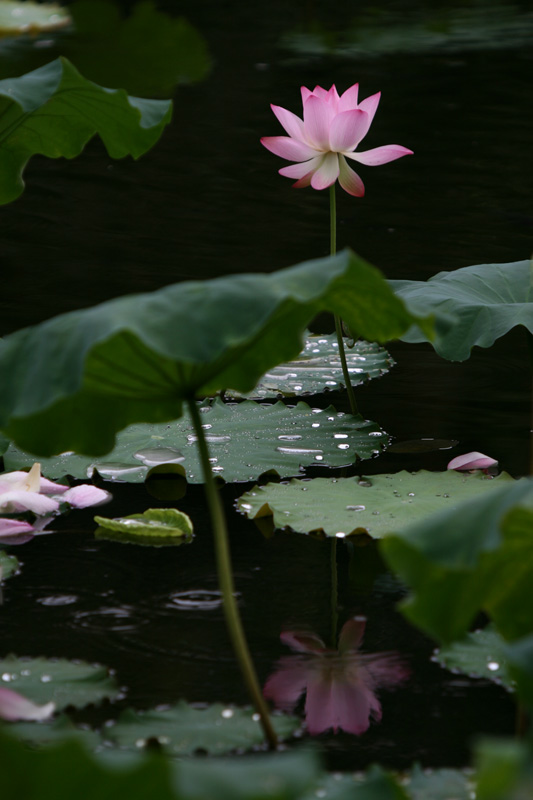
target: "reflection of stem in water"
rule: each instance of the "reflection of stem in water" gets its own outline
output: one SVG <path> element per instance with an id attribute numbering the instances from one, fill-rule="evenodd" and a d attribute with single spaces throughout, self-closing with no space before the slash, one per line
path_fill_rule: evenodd
<path id="1" fill-rule="evenodd" d="M 353 390 L 347 365 L 342 328 L 342 321 L 339 315 L 334 314 L 335 326 L 337 340 L 343 375 L 352 415 L 358 415 L 359 413 Z M 336 254 L 336 207 L 335 184 L 330 187 L 330 252 L 332 256 Z"/>
<path id="2" fill-rule="evenodd" d="M 331 646 L 336 649 L 337 647 L 338 610 L 338 584 L 337 561 L 337 541 L 335 537 L 331 539 L 330 548 L 331 582 L 331 597 L 330 601 L 331 611 Z"/>
<path id="3" fill-rule="evenodd" d="M 529 423 L 530 427 L 529 434 L 529 475 L 533 477 L 533 336 L 531 332 L 526 329 L 526 333 L 528 345 L 529 357 L 529 368 L 531 381 L 530 402 L 530 412 Z"/>
<path id="4" fill-rule="evenodd" d="M 248 647 L 235 598 L 235 592 L 225 516 L 210 464 L 208 448 L 197 404 L 193 398 L 189 398 L 188 405 L 197 439 L 205 486 L 205 490 L 209 509 L 214 538 L 219 586 L 223 597 L 223 607 L 228 631 L 244 680 L 253 703 L 260 717 L 265 735 L 272 749 L 277 746 L 277 738 L 270 719 L 268 709 L 260 687 Z"/>

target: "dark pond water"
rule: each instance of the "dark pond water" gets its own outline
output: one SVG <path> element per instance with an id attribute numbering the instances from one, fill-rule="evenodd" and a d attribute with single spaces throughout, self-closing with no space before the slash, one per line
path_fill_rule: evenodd
<path id="1" fill-rule="evenodd" d="M 529 257 L 533 248 L 531 50 L 525 43 L 533 25 L 526 5 L 405 3 L 366 4 L 305 2 L 268 4 L 208 1 L 178 5 L 207 41 L 212 69 L 204 81 L 176 88 L 173 123 L 157 146 L 137 163 L 111 161 L 97 140 L 74 162 L 33 159 L 26 171 L 27 190 L 19 200 L 0 211 L 1 255 L 0 333 L 4 334 L 64 311 L 89 305 L 124 293 L 155 289 L 172 282 L 249 271 L 270 271 L 328 253 L 328 194 L 295 190 L 276 173 L 282 162 L 259 146 L 259 137 L 279 133 L 270 102 L 298 111 L 300 84 L 347 87 L 359 80 L 363 96 L 382 90 L 382 103 L 366 142 L 368 148 L 396 141 L 415 150 L 415 156 L 381 168 L 361 170 L 368 192 L 362 201 L 338 193 L 339 246 L 349 245 L 391 277 L 424 279 L 438 271 L 479 263 L 512 261 Z M 197 533 L 193 546 L 161 551 L 94 541 L 92 512 L 77 512 L 58 522 L 59 535 L 42 537 L 15 552 L 23 563 L 22 575 L 6 583 L 2 620 L 2 652 L 83 658 L 111 665 L 128 691 L 128 703 L 140 707 L 176 700 L 246 702 L 217 605 L 190 607 L 187 594 L 217 591 L 211 537 L 201 488 L 191 486 L 179 506 L 193 517 Z M 407 687 L 383 696 L 383 721 L 358 739 L 345 735 L 321 737 L 331 766 L 355 769 L 376 760 L 399 767 L 417 759 L 429 765 L 466 763 L 473 733 L 513 731 L 514 707 L 503 690 L 447 673 L 428 660 L 434 645 L 409 626 L 393 608 L 403 591 L 376 561 L 375 549 L 338 547 L 340 623 L 355 613 L 367 615 L 366 651 L 397 649 L 410 664 L 412 676 Z M 440 361 L 428 346 L 391 345 L 398 366 L 387 376 L 358 391 L 362 412 L 400 440 L 430 437 L 460 440 L 456 453 L 477 450 L 491 454 L 514 476 L 527 472 L 530 422 L 530 383 L 525 336 L 517 330 L 488 351 L 477 350 L 464 365 Z M 329 544 L 284 532 L 268 540 L 233 510 L 233 501 L 248 485 L 224 487 L 241 610 L 262 681 L 285 650 L 278 640 L 282 629 L 308 626 L 327 639 L 331 619 Z M 361 473 L 444 468 L 452 450 L 419 455 L 390 453 L 360 466 Z M 109 517 L 156 505 L 144 487 L 116 486 Z M 67 36 L 40 49 L 34 67 L 67 49 Z M 20 52 L 1 67 L 13 59 L 12 75 L 27 70 Z M 320 399 L 345 410 L 344 397 L 329 395 Z M 96 721 L 116 713 L 109 707 L 93 715 Z M 175 3 L 160 3 L 159 8 L 175 15 Z"/>

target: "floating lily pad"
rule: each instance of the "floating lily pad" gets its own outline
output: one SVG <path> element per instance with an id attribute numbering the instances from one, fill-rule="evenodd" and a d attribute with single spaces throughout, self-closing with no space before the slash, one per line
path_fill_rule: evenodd
<path id="1" fill-rule="evenodd" d="M 177 545 L 191 541 L 193 534 L 192 520 L 185 514 L 173 508 L 168 509 L 149 509 L 139 514 L 135 514 L 124 517 L 111 519 L 99 516 L 94 517 L 96 523 L 100 526 L 95 533 L 96 537 L 131 543 L 154 546 Z"/>
<path id="2" fill-rule="evenodd" d="M 246 396 L 256 399 L 274 398 L 280 395 L 287 396 L 314 394 L 344 388 L 344 382 L 336 335 L 314 335 L 308 334 L 302 351 L 296 360 L 275 367 L 265 374 L 257 386 Z M 358 340 L 352 347 L 346 347 L 346 358 L 352 386 L 356 386 L 387 373 L 395 363 L 386 350 L 377 344 Z M 241 396 L 230 391 L 227 396 Z"/>
<path id="3" fill-rule="evenodd" d="M 62 659 L 30 658 L 20 658 L 10 655 L 0 661 L 0 685 L 18 692 L 39 705 L 53 701 L 58 710 L 71 706 L 81 708 L 89 704 L 96 704 L 105 699 L 115 699 L 119 693 L 118 685 L 106 666 L 81 662 L 74 662 Z"/>
<path id="4" fill-rule="evenodd" d="M 30 742 L 34 745 L 44 745 L 66 739 L 73 739 L 80 740 L 88 749 L 95 749 L 102 744 L 102 738 L 99 733 L 86 727 L 82 728 L 75 726 L 68 716 L 63 714 L 50 721 L 37 724 L 33 722 L 14 722 L 9 725 L 9 732 L 14 735 L 20 740 Z"/>
<path id="5" fill-rule="evenodd" d="M 395 293 L 413 308 L 424 309 L 425 313 L 432 311 L 439 315 L 448 315 L 456 320 L 455 324 L 437 330 L 432 343 L 438 355 L 450 360 L 461 361 L 469 358 L 473 346 L 486 348 L 514 327 L 522 325 L 533 335 L 533 261 L 520 261 L 519 262 L 470 266 L 450 272 L 441 272 L 425 281 L 393 280 L 389 282 Z M 401 337 L 404 341 L 413 342 L 429 341 L 428 337 L 417 327 L 413 327 Z"/>
<path id="6" fill-rule="evenodd" d="M 388 441 L 388 437 L 376 424 L 329 407 L 325 410 L 315 409 L 300 401 L 293 409 L 280 402 L 270 405 L 247 401 L 237 404 L 224 404 L 219 398 L 201 407 L 203 423 L 209 447 L 213 472 L 228 482 L 253 480 L 266 471 L 285 477 L 298 474 L 302 467 L 311 465 L 332 466 L 351 465 L 355 460 L 373 457 Z M 203 481 L 195 434 L 189 415 L 185 414 L 179 421 L 156 425 L 134 425 L 118 434 L 115 449 L 104 458 L 96 460 L 72 454 L 40 460 L 43 473 L 52 478 L 69 474 L 77 478 L 90 478 L 95 470 L 105 479 L 142 483 L 151 468 L 165 464 L 182 464 L 189 482 L 198 483 Z M 32 464 L 36 457 L 23 453 L 11 445 L 4 457 L 6 469 L 13 470 Z"/>
<path id="7" fill-rule="evenodd" d="M 436 649 L 432 659 L 450 671 L 463 673 L 472 677 L 484 678 L 500 684 L 511 690 L 514 689 L 514 683 L 509 674 L 505 654 L 506 643 L 494 628 L 490 625 L 484 629 L 469 633 L 465 638 L 440 649 Z"/>
<path id="8" fill-rule="evenodd" d="M 181 700 L 177 705 L 165 710 L 152 710 L 139 712 L 129 709 L 121 714 L 118 721 L 106 729 L 105 737 L 122 748 L 137 749 L 143 748 L 150 740 L 156 740 L 166 752 L 176 755 L 190 755 L 199 750 L 204 751 L 211 755 L 220 755 L 239 749 L 248 750 L 264 743 L 264 736 L 259 720 L 259 716 L 251 710 L 216 704 L 200 709 L 191 706 Z M 272 723 L 280 739 L 289 738 L 300 726 L 300 721 L 294 717 L 271 715 Z"/>
<path id="9" fill-rule="evenodd" d="M 12 2 L 4 0 L 0 3 L 0 36 L 27 34 L 35 35 L 39 33 L 53 31 L 68 26 L 71 22 L 71 18 L 67 9 L 56 3 L 39 3 L 26 1 L 22 2 Z"/>
<path id="10" fill-rule="evenodd" d="M 253 520 L 272 515 L 275 528 L 286 528 L 305 533 L 320 533 L 329 536 L 349 536 L 355 534 L 368 534 L 374 538 L 379 538 L 391 532 L 401 530 L 417 520 L 425 519 L 437 510 L 453 508 L 467 498 L 493 491 L 513 479 L 504 473 L 494 480 L 482 474 L 461 474 L 451 470 L 441 473 L 422 471 L 415 473 L 404 471 L 394 474 L 376 475 L 366 478 L 318 478 L 311 480 L 293 480 L 286 484 L 270 483 L 263 487 L 256 486 L 238 499 L 238 508 Z"/>
<path id="11" fill-rule="evenodd" d="M 18 561 L 16 557 L 8 554 L 4 551 L 0 549 L 0 582 L 5 579 L 10 577 L 15 574 L 18 568 Z"/>
<path id="12" fill-rule="evenodd" d="M 404 785 L 407 790 L 410 800 L 453 800 L 471 800 L 475 795 L 475 782 L 471 771 L 467 772 L 462 770 L 445 768 L 437 769 L 422 769 L 419 765 L 415 765 L 407 776 Z"/>

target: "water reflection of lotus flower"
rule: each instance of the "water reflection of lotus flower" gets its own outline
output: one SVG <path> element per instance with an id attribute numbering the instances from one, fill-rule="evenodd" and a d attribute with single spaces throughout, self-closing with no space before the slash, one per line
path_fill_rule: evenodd
<path id="1" fill-rule="evenodd" d="M 335 733 L 340 729 L 356 735 L 364 733 L 369 727 L 371 718 L 377 721 L 381 719 L 381 705 L 375 694 L 379 688 L 391 688 L 405 681 L 410 673 L 396 653 L 388 652 L 368 654 L 358 652 L 364 634 L 366 620 L 358 616 L 346 622 L 340 633 L 338 651 L 327 648 L 321 639 L 313 633 L 295 632 L 282 632 L 280 639 L 301 655 L 283 657 L 278 664 L 278 668 L 268 679 L 264 688 L 264 695 L 278 707 L 291 712 L 296 705 L 301 694 L 306 690 L 305 716 L 309 733 L 314 736 L 332 727 Z"/>

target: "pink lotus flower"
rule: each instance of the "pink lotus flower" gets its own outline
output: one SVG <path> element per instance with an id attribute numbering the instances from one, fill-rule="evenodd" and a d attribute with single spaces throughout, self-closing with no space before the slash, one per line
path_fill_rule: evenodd
<path id="1" fill-rule="evenodd" d="M 467 471 L 479 469 L 486 471 L 489 469 L 498 465 L 498 461 L 493 458 L 475 451 L 454 458 L 447 464 L 447 469 L 459 471 Z"/>
<path id="2" fill-rule="evenodd" d="M 378 722 L 381 718 L 381 706 L 375 693 L 378 688 L 391 688 L 405 681 L 410 673 L 395 653 L 362 654 L 358 652 L 364 633 L 366 622 L 363 617 L 355 617 L 344 625 L 340 634 L 338 651 L 327 648 L 321 639 L 313 633 L 297 632 L 283 632 L 280 639 L 294 650 L 305 655 L 284 657 L 280 660 L 278 668 L 268 679 L 264 688 L 264 695 L 282 709 L 292 712 L 301 694 L 307 690 L 305 712 L 308 731 L 313 736 L 331 728 L 336 732 L 340 729 L 356 735 L 364 733 L 369 727 L 371 717 Z"/>
<path id="3" fill-rule="evenodd" d="M 339 97 L 334 84 L 328 91 L 317 85 L 312 92 L 305 87 L 301 87 L 303 107 L 303 120 L 291 112 L 279 106 L 271 105 L 272 110 L 289 136 L 263 137 L 260 142 L 274 154 L 296 163 L 279 170 L 279 174 L 297 180 L 293 187 L 300 188 L 311 185 L 314 189 L 321 190 L 333 185 L 337 179 L 344 190 L 353 196 L 362 197 L 366 191 L 361 178 L 347 164 L 347 158 L 369 166 L 382 165 L 414 152 L 399 145 L 388 145 L 361 152 L 354 151 L 366 135 L 373 120 L 380 98 L 380 93 L 371 96 L 358 103 L 358 84 L 354 84 Z"/>
<path id="4" fill-rule="evenodd" d="M 32 721 L 40 721 L 48 719 L 52 716 L 55 710 L 55 704 L 50 702 L 42 706 L 36 704 L 14 691 L 6 688 L 0 688 L 0 719 L 11 721 L 23 720 Z"/>
<path id="5" fill-rule="evenodd" d="M 103 503 L 110 499 L 111 495 L 106 491 L 92 485 L 84 484 L 72 488 L 43 478 L 40 473 L 40 463 L 35 463 L 29 472 L 17 471 L 0 474 L 0 511 L 7 515 L 30 511 L 38 517 L 38 522 L 33 524 L 8 517 L 0 517 L 0 537 L 17 537 L 23 534 L 33 533 L 44 528 L 54 514 L 58 513 L 62 504 L 67 504 L 79 509 Z"/>

